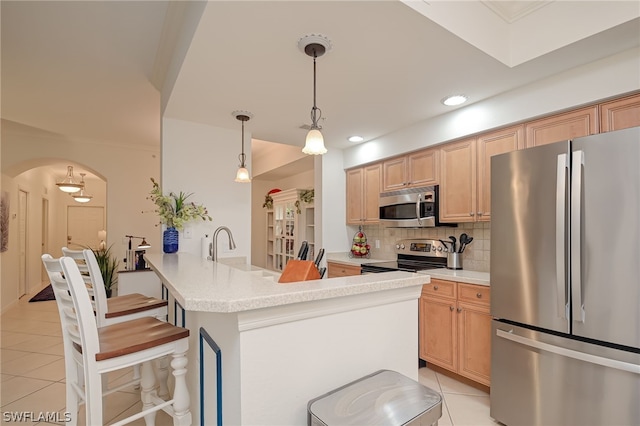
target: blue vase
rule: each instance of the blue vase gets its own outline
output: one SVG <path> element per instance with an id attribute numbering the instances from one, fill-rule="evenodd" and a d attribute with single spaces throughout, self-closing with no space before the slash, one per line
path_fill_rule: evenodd
<path id="1" fill-rule="evenodd" d="M 177 229 L 173 227 L 168 227 L 163 233 L 163 249 L 164 253 L 174 253 L 178 251 L 178 239 L 179 233 Z"/>

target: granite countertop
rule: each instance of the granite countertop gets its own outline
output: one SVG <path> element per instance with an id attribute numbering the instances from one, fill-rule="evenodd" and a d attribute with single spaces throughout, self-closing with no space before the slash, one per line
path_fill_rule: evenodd
<path id="1" fill-rule="evenodd" d="M 188 253 L 162 254 L 145 254 L 147 262 L 160 278 L 183 308 L 187 310 L 224 313 L 244 311 L 310 301 L 362 294 L 426 284 L 430 279 L 425 276 L 401 271 L 281 284 L 277 282 L 280 274 L 249 265 L 231 265 L 205 260 L 198 256 Z"/>
<path id="2" fill-rule="evenodd" d="M 355 266 L 359 266 L 365 263 L 387 262 L 394 259 L 378 259 L 370 258 L 352 257 L 354 258 L 349 257 L 349 252 L 335 252 L 333 253 L 327 253 L 326 258 L 327 262 L 339 263 L 347 265 Z"/>
<path id="3" fill-rule="evenodd" d="M 417 274 L 428 275 L 432 278 L 478 285 L 490 286 L 490 274 L 486 272 L 481 272 L 465 270 L 454 270 L 443 268 L 438 269 L 434 269 L 419 271 Z"/>

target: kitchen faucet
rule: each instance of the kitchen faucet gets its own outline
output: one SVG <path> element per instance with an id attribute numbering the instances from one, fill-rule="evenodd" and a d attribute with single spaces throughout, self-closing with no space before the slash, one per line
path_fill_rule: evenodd
<path id="1" fill-rule="evenodd" d="M 228 227 L 224 226 L 219 226 L 214 232 L 211 245 L 210 252 L 210 257 L 212 261 L 217 261 L 217 242 L 218 234 L 224 230 L 228 234 L 229 240 L 229 249 L 232 250 L 236 248 L 236 245 L 233 238 L 231 231 Z"/>

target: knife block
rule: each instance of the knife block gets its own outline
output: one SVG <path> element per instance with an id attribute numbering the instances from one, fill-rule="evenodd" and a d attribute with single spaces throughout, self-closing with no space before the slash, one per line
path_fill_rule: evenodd
<path id="1" fill-rule="evenodd" d="M 286 265 L 278 282 L 281 283 L 286 283 L 303 281 L 320 279 L 320 275 L 314 262 L 309 260 L 301 260 L 291 259 Z"/>

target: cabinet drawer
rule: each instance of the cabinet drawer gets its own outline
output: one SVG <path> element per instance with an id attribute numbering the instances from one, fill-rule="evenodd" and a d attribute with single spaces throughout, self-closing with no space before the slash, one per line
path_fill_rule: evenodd
<path id="1" fill-rule="evenodd" d="M 458 298 L 460 301 L 472 303 L 489 306 L 490 304 L 490 287 L 486 286 L 481 286 L 469 284 L 459 283 L 458 286 Z"/>
<path id="2" fill-rule="evenodd" d="M 446 298 L 455 299 L 456 297 L 456 282 L 435 279 L 431 279 L 431 283 L 423 286 L 422 294 L 425 296 L 434 296 Z"/>
<path id="3" fill-rule="evenodd" d="M 328 278 L 341 277 L 349 276 L 360 275 L 360 266 L 339 264 L 340 263 L 327 262 L 328 274 Z"/>

